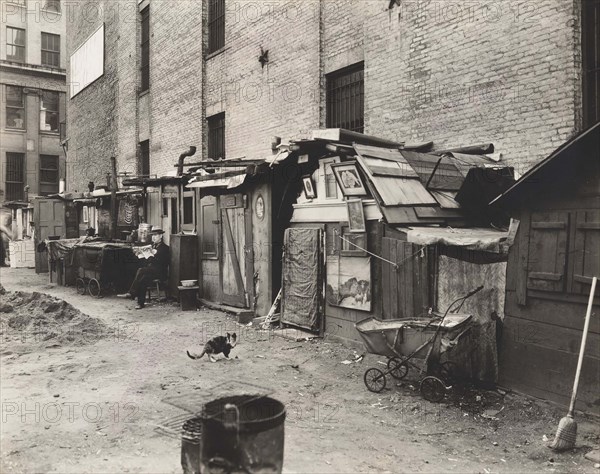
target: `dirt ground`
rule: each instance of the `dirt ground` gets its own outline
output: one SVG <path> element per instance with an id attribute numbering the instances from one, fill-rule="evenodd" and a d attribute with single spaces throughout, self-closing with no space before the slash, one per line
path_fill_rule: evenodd
<path id="1" fill-rule="evenodd" d="M 221 312 L 203 309 L 185 313 L 171 303 L 154 304 L 141 311 L 133 310 L 134 302 L 111 297 L 98 299 L 77 294 L 74 288 L 57 287 L 30 269 L 1 269 L 0 281 L 8 291 L 38 292 L 61 298 L 85 315 L 89 316 L 94 331 L 84 329 L 89 326 L 61 321 L 68 335 L 21 324 L 10 324 L 10 310 L 4 314 L 0 358 L 2 416 L 0 472 L 121 473 L 181 473 L 177 426 L 208 400 L 229 394 L 269 392 L 286 405 L 284 473 L 412 472 L 557 472 L 599 472 L 583 455 L 598 444 L 600 437 L 598 421 L 578 415 L 577 449 L 565 454 L 556 454 L 545 447 L 544 437 L 552 439 L 564 409 L 513 394 L 456 389 L 437 405 L 426 401 L 419 395 L 416 373 L 399 383 L 388 378 L 388 388 L 378 395 L 367 391 L 362 380 L 367 367 L 383 367 L 384 358 L 368 355 L 358 363 L 342 364 L 342 360 L 355 360 L 355 352 L 329 339 L 295 342 L 265 331 L 238 325 Z M 238 333 L 239 343 L 228 361 L 189 360 L 184 351 L 197 351 L 208 338 L 228 331 Z"/>

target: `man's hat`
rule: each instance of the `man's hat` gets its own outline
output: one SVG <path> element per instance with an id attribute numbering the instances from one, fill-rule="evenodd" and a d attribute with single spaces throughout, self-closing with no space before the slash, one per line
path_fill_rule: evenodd
<path id="1" fill-rule="evenodd" d="M 151 231 L 149 232 L 152 234 L 163 234 L 165 233 L 161 228 L 157 227 L 153 227 Z"/>

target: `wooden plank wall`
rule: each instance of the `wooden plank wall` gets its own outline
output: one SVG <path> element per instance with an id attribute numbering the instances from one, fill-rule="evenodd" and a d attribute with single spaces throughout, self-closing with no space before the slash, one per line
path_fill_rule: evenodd
<path id="1" fill-rule="evenodd" d="M 398 263 L 398 268 L 387 262 L 382 262 L 382 286 L 383 311 L 382 315 L 384 319 L 393 319 L 415 317 L 426 314 L 430 305 L 429 292 L 428 265 L 427 249 L 421 246 L 391 238 L 386 237 L 382 238 L 382 254 L 385 259 Z"/>
<path id="2" fill-rule="evenodd" d="M 532 244 L 529 227 L 531 211 L 524 211 L 515 217 L 521 220 L 515 243 L 510 249 L 508 261 L 504 324 L 499 359 L 499 383 L 504 386 L 530 395 L 554 401 L 563 405 L 568 405 L 576 367 L 588 297 L 578 288 L 569 288 L 565 291 L 541 291 L 527 288 L 529 245 L 539 245 L 539 241 Z M 600 296 L 597 291 L 589 332 L 578 396 L 577 409 L 600 415 Z M 547 201 L 545 205 L 554 209 L 566 209 L 578 214 L 597 205 L 595 199 L 577 200 L 563 198 L 561 202 Z M 579 254 L 570 250 L 569 258 Z M 574 273 L 573 265 L 569 264 L 569 272 Z M 585 292 L 589 292 L 588 284 Z M 590 219 L 595 219 L 595 213 Z"/>
<path id="3" fill-rule="evenodd" d="M 325 331 L 326 337 L 332 336 L 351 341 L 363 341 L 354 327 L 354 323 L 370 317 L 381 317 L 382 308 L 381 275 L 381 262 L 378 258 L 371 257 L 371 298 L 372 304 L 370 312 L 349 309 L 330 305 L 325 296 Z M 372 221 L 367 221 L 367 249 L 377 255 L 381 255 L 381 237 L 382 227 L 378 222 Z M 310 224 L 295 224 L 299 227 L 310 227 Z"/>

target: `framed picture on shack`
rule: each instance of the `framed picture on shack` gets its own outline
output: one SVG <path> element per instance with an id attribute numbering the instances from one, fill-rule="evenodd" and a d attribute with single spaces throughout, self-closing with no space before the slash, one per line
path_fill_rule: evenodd
<path id="1" fill-rule="evenodd" d="M 366 232 L 366 226 L 364 213 L 361 199 L 352 199 L 347 201 L 348 219 L 349 226 L 349 231 L 353 233 L 362 233 Z"/>
<path id="2" fill-rule="evenodd" d="M 371 270 L 369 257 L 338 257 L 336 256 L 327 258 L 327 278 L 326 299 L 328 304 L 332 306 L 336 306 L 363 311 L 371 311 Z"/>
<path id="3" fill-rule="evenodd" d="M 314 199 L 317 197 L 316 190 L 314 184 L 310 175 L 302 177 L 303 182 L 304 192 L 307 199 Z"/>
<path id="4" fill-rule="evenodd" d="M 332 164 L 331 168 L 341 189 L 344 196 L 363 196 L 367 194 L 366 190 L 359 173 L 356 164 L 353 162 L 342 162 L 344 163 Z"/>

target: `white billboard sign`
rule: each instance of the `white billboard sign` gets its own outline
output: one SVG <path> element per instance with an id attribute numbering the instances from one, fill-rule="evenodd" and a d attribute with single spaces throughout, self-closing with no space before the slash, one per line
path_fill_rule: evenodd
<path id="1" fill-rule="evenodd" d="M 70 56 L 70 97 L 72 98 L 104 74 L 104 23 Z"/>

